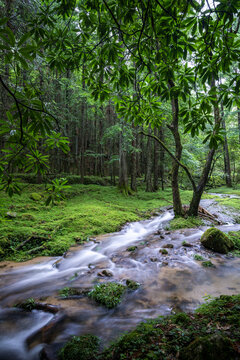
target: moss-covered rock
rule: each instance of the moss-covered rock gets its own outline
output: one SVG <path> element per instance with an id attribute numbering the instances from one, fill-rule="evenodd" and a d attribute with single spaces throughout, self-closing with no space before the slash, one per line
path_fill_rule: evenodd
<path id="1" fill-rule="evenodd" d="M 43 198 L 42 197 L 40 194 L 36 193 L 31 193 L 30 198 L 31 199 L 35 201 L 39 201 Z"/>
<path id="2" fill-rule="evenodd" d="M 135 290 L 139 288 L 140 284 L 137 282 L 133 280 L 127 279 L 126 282 L 127 287 L 132 290 Z"/>
<path id="3" fill-rule="evenodd" d="M 99 345 L 99 341 L 98 337 L 88 334 L 90 335 L 75 336 L 68 342 L 65 345 L 60 351 L 59 354 L 59 359 L 62 360 L 92 360 L 96 359 L 96 356 L 98 352 Z"/>
<path id="4" fill-rule="evenodd" d="M 229 252 L 230 250 L 234 248 L 234 244 L 230 238 L 218 229 L 214 228 L 209 228 L 211 229 L 206 230 L 202 236 L 201 238 L 201 242 L 203 246 L 214 251 L 225 254 Z"/>
<path id="5" fill-rule="evenodd" d="M 126 290 L 126 286 L 113 282 L 109 282 L 107 283 L 97 284 L 93 289 L 93 290 L 88 293 L 88 296 L 93 299 L 100 304 L 105 306 L 108 308 L 113 308 L 118 305 L 121 301 L 122 297 Z"/>
<path id="6" fill-rule="evenodd" d="M 232 341 L 230 339 L 219 334 L 215 334 L 203 337 L 199 337 L 193 341 L 190 345 L 183 349 L 180 353 L 179 360 L 212 360 L 219 359 L 217 360 L 235 359 L 234 353 L 232 345 Z"/>

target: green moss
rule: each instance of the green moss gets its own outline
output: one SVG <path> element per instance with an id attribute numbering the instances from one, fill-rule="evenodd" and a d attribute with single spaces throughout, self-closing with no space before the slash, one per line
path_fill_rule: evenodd
<path id="1" fill-rule="evenodd" d="M 214 264 L 210 261 L 203 261 L 201 265 L 204 267 L 214 267 Z"/>
<path id="2" fill-rule="evenodd" d="M 214 228 L 210 228 L 205 231 L 200 240 L 203 246 L 214 251 L 225 254 L 229 252 L 232 248 L 233 250 L 234 245 L 231 239 L 226 236 L 228 235 L 226 235 L 218 229 Z"/>
<path id="3" fill-rule="evenodd" d="M 74 296 L 78 296 L 83 294 L 83 292 L 78 289 L 73 288 L 69 287 L 65 287 L 63 288 L 58 292 L 61 298 L 62 297 L 64 299 Z"/>
<path id="4" fill-rule="evenodd" d="M 147 321 L 138 325 L 134 330 L 122 336 L 100 354 L 98 356 L 98 360 L 143 360 L 152 359 L 161 360 L 181 358 L 183 360 L 189 359 L 193 360 L 214 360 L 214 348 L 216 348 L 217 359 L 238 359 L 237 346 L 234 348 L 234 341 L 239 338 L 240 334 L 239 320 L 240 299 L 240 295 L 233 296 L 224 296 L 214 299 L 203 305 L 192 314 L 181 313 L 165 317 L 160 317 L 156 319 Z"/>
<path id="5" fill-rule="evenodd" d="M 240 251 L 240 231 L 236 231 L 238 232 L 229 232 L 228 235 L 229 239 L 231 239 L 234 245 L 234 250 L 236 251 Z"/>
<path id="6" fill-rule="evenodd" d="M 62 360 L 92 360 L 96 359 L 97 351 L 98 353 L 99 343 L 99 338 L 93 335 L 87 334 L 89 335 L 83 335 L 79 337 L 77 336 L 73 336 L 71 340 L 65 344 L 65 346 L 60 350 L 59 355 L 59 359 Z"/>
<path id="7" fill-rule="evenodd" d="M 201 261 L 205 260 L 204 259 L 201 255 L 197 254 L 194 255 L 194 260 Z"/>
<path id="8" fill-rule="evenodd" d="M 185 218 L 181 217 L 175 217 L 174 219 L 170 221 L 170 229 L 173 230 L 185 228 L 195 228 L 204 225 L 203 221 L 200 218 L 192 217 Z"/>
<path id="9" fill-rule="evenodd" d="M 132 290 L 135 290 L 139 288 L 140 284 L 135 281 L 128 279 L 127 278 L 126 283 L 127 287 Z"/>
<path id="10" fill-rule="evenodd" d="M 31 221 L 35 221 L 36 220 L 35 216 L 31 214 L 25 213 L 26 214 L 22 214 L 21 217 L 22 220 Z"/>
<path id="11" fill-rule="evenodd" d="M 18 307 L 26 311 L 30 311 L 34 310 L 36 306 L 35 301 L 35 299 L 33 298 L 28 298 L 25 302 L 17 304 L 16 303 L 16 307 Z"/>
<path id="12" fill-rule="evenodd" d="M 160 249 L 159 252 L 163 255 L 167 255 L 168 253 L 168 251 L 164 248 L 162 249 Z"/>
<path id="13" fill-rule="evenodd" d="M 199 337 L 193 341 L 190 345 L 183 349 L 182 350 L 179 357 L 180 360 L 211 360 L 220 359 L 218 360 L 235 359 L 234 353 L 236 352 L 233 350 L 233 342 L 228 337 L 222 336 L 218 334 L 210 335 L 203 337 Z"/>
<path id="14" fill-rule="evenodd" d="M 30 198 L 31 199 L 35 201 L 41 201 L 42 197 L 39 193 L 31 193 Z"/>
<path id="15" fill-rule="evenodd" d="M 105 306 L 108 308 L 112 308 L 118 305 L 121 301 L 121 299 L 126 290 L 126 288 L 124 285 L 113 282 L 108 282 L 110 283 L 104 283 L 95 285 L 94 289 L 88 293 L 88 296 L 93 299 L 100 304 Z"/>
<path id="16" fill-rule="evenodd" d="M 90 237 L 106 233 L 110 233 L 120 230 L 121 226 L 128 222 L 150 217 L 154 208 L 157 211 L 160 207 L 168 205 L 171 200 L 171 189 L 167 189 L 163 192 L 159 191 L 155 193 L 146 193 L 143 189 L 139 188 L 138 193 L 128 197 L 120 194 L 116 187 L 110 186 L 86 185 L 72 185 L 71 189 L 68 189 L 66 195 L 67 199 L 65 202 L 52 207 L 46 207 L 41 200 L 34 202 L 29 200 L 29 196 L 33 193 L 42 194 L 44 191 L 44 186 L 40 185 L 29 185 L 25 192 L 19 197 L 15 197 L 11 199 L 2 191 L 0 195 L 5 214 L 9 210 L 19 213 L 26 213 L 34 217 L 35 221 L 28 221 L 20 215 L 16 219 L 0 221 L 0 234 L 9 241 L 9 249 L 2 252 L 2 258 L 20 261 L 25 260 L 37 255 L 56 256 L 61 255 L 68 250 L 70 246 L 76 243 L 77 239 L 81 239 L 81 243 L 85 241 Z M 38 245 L 44 247 L 33 253 L 28 251 L 37 247 L 33 241 L 26 248 L 19 251 L 15 251 L 16 247 L 23 241 L 27 239 L 31 234 L 40 235 L 49 239 Z M 191 192 L 182 192 L 184 202 L 191 196 Z"/>
<path id="17" fill-rule="evenodd" d="M 136 250 L 137 248 L 137 246 L 132 246 L 130 247 L 129 248 L 128 246 L 127 251 L 132 252 Z"/>

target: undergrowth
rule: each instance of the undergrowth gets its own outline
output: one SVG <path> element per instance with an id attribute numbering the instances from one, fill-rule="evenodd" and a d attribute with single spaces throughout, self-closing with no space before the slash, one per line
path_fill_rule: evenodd
<path id="1" fill-rule="evenodd" d="M 148 218 L 161 207 L 171 204 L 171 189 L 167 189 L 163 192 L 147 193 L 141 187 L 138 192 L 131 196 L 126 197 L 119 192 L 116 187 L 110 186 L 88 185 L 73 185 L 66 193 L 66 200 L 59 203 L 51 207 L 45 205 L 46 198 L 43 185 L 28 185 L 21 196 L 16 196 L 11 199 L 3 192 L 0 193 L 1 199 L 1 212 L 2 216 L 0 222 L 0 260 L 4 259 L 20 261 L 29 259 L 35 256 L 43 255 L 46 256 L 57 256 L 61 255 L 68 250 L 71 245 L 82 243 L 97 235 L 118 231 L 127 222 Z M 191 198 L 191 191 L 184 191 L 182 195 L 186 202 Z M 7 216 L 7 212 L 16 213 L 13 217 Z M 40 195 L 38 199 L 32 195 L 36 193 Z"/>

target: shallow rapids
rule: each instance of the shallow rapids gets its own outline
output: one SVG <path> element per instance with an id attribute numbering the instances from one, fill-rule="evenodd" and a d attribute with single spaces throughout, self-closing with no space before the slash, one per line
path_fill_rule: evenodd
<path id="1" fill-rule="evenodd" d="M 54 358 L 60 346 L 72 335 L 78 335 L 90 333 L 100 336 L 105 344 L 123 332 L 131 329 L 138 323 L 146 318 L 167 314 L 176 311 L 191 311 L 204 301 L 205 296 L 217 296 L 221 294 L 236 294 L 240 292 L 240 258 L 235 258 L 230 255 L 224 255 L 216 254 L 203 248 L 199 240 L 206 227 L 198 229 L 187 229 L 170 232 L 165 229 L 165 224 L 174 217 L 171 212 L 167 211 L 162 215 L 158 216 L 151 220 L 133 223 L 125 226 L 119 233 L 108 235 L 79 247 L 68 253 L 66 257 L 51 258 L 32 265 L 17 266 L 10 270 L 1 269 L 0 280 L 0 360 L 23 360 L 27 359 L 34 360 L 39 359 L 39 353 L 42 348 Z M 138 290 L 127 293 L 118 307 L 112 310 L 108 310 L 84 296 L 65 300 L 59 298 L 58 291 L 65 287 L 72 287 L 82 289 L 91 289 L 96 282 L 116 281 L 124 284 L 128 278 L 134 280 L 142 284 Z M 62 317 L 54 324 L 54 315 L 41 311 L 33 311 L 29 313 L 13 308 L 14 304 L 21 302 L 29 298 L 35 298 L 42 302 L 60 306 Z M 199 261 L 194 260 L 194 254 L 199 254 L 206 260 L 211 260 L 215 268 L 204 268 Z M 229 223 L 218 227 L 224 232 L 240 230 L 240 225 Z M 167 248 L 168 254 L 163 256 L 159 251 L 165 244 L 171 244 L 174 248 Z M 104 268 L 112 272 L 112 277 L 102 277 L 98 275 Z M 47 336 L 44 328 L 50 329 L 53 323 L 54 332 Z M 129 246 L 138 246 L 133 252 L 127 250 Z M 183 247 L 183 241 L 187 242 L 191 246 Z"/>

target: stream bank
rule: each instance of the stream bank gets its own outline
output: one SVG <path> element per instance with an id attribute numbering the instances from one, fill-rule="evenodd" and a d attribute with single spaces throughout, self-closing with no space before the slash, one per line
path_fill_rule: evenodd
<path id="1" fill-rule="evenodd" d="M 199 240 L 206 227 L 204 226 L 199 229 L 184 229 L 170 232 L 164 228 L 174 216 L 169 210 L 164 213 L 150 220 L 128 224 L 118 233 L 108 235 L 75 249 L 64 257 L 49 258 L 39 262 L 13 268 L 9 272 L 8 268 L 1 268 L 0 324 L 1 328 L 0 335 L 1 360 L 10 360 L 8 350 L 12 352 L 12 359 L 38 359 L 38 353 L 44 347 L 50 353 L 55 354 L 62 345 L 72 335 L 78 335 L 89 333 L 100 336 L 105 345 L 122 333 L 133 328 L 142 320 L 181 311 L 191 311 L 204 301 L 205 296 L 217 296 L 221 294 L 238 294 L 240 290 L 239 272 L 240 268 L 240 259 L 229 255 L 216 254 L 202 247 Z M 80 290 L 92 288 L 97 283 L 114 281 L 125 284 L 127 279 L 135 280 L 141 284 L 137 290 L 127 292 L 122 301 L 115 309 L 109 310 L 97 304 L 85 296 L 74 296 L 70 299 L 60 299 L 59 290 L 69 286 Z M 57 316 L 41 311 L 34 310 L 28 313 L 11 307 L 15 304 L 22 302 L 28 298 L 33 298 L 45 303 L 55 304 L 61 308 Z M 227 225 L 218 226 L 224 232 L 240 230 L 240 225 L 231 223 L 231 216 L 224 214 Z M 205 261 L 211 261 L 214 267 L 203 267 L 201 261 L 195 260 L 195 255 L 202 256 Z M 98 275 L 104 270 L 111 272 L 112 277 L 102 277 Z M 208 200 L 202 206 L 209 208 L 214 200 Z M 164 255 L 161 251 L 164 247 L 167 251 Z M 165 248 L 168 243 L 173 247 Z M 134 251 L 128 249 L 135 246 Z M 189 247 L 184 246 L 188 242 Z"/>

